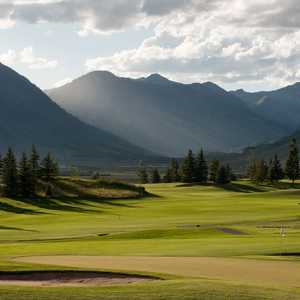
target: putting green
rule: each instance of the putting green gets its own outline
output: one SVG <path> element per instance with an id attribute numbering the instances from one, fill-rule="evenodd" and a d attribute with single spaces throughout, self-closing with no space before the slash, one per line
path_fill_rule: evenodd
<path id="1" fill-rule="evenodd" d="M 129 271 L 146 272 L 163 273 L 192 278 L 201 278 L 218 279 L 260 285 L 296 287 L 300 287 L 300 262 L 296 262 L 234 258 L 204 257 L 157 257 L 135 256 L 35 256 L 31 257 L 25 257 L 14 259 L 21 262 L 73 267 L 114 270 L 119 271 Z"/>

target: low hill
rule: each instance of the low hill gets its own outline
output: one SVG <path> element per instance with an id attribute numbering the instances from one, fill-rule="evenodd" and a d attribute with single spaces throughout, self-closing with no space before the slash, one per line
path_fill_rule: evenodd
<path id="1" fill-rule="evenodd" d="M 182 156 L 190 148 L 197 150 L 202 147 L 209 151 L 232 151 L 260 142 L 274 140 L 287 134 L 286 130 L 273 121 L 267 121 L 262 117 L 251 111 L 243 101 L 214 84 L 209 82 L 202 84 L 183 84 L 171 81 L 158 74 L 154 74 L 146 78 L 134 79 L 118 77 L 109 72 L 97 71 L 85 75 L 62 87 L 46 91 L 48 95 L 57 103 L 77 117 L 86 122 L 99 128 L 105 128 L 109 131 L 133 143 L 155 152 L 170 156 Z"/>
<path id="2" fill-rule="evenodd" d="M 35 143 L 42 153 L 50 151 L 58 158 L 61 164 L 66 165 L 76 164 L 79 165 L 105 165 L 113 163 L 136 163 L 140 160 L 152 159 L 156 156 L 151 153 L 128 142 L 100 128 L 96 128 L 81 121 L 61 108 L 54 102 L 42 91 L 28 80 L 11 69 L 0 63 L 0 152 L 5 151 L 8 146 L 12 146 L 17 153 L 30 149 L 32 144 Z"/>

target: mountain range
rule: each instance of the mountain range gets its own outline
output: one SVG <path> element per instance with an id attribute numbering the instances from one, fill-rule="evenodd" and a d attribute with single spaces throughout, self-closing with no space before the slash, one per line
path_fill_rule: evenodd
<path id="1" fill-rule="evenodd" d="M 262 92 L 256 92 L 250 93 L 243 90 L 238 90 L 230 93 L 236 96 L 243 100 L 246 105 L 255 113 L 266 119 L 273 121 L 281 125 L 281 127 L 285 128 L 290 131 L 297 130 L 300 126 L 300 82 L 274 91 Z"/>
<path id="2" fill-rule="evenodd" d="M 132 163 L 141 160 L 155 160 L 157 156 L 116 136 L 105 130 L 88 125 L 64 110 L 59 105 L 54 102 L 41 90 L 24 77 L 2 64 L 0 66 L 0 152 L 4 152 L 8 146 L 12 147 L 19 153 L 30 149 L 32 144 L 35 144 L 43 154 L 50 150 L 58 158 L 61 164 L 68 165 L 74 164 L 81 165 L 99 165 L 115 163 Z"/>
<path id="3" fill-rule="evenodd" d="M 202 147 L 208 151 L 238 151 L 245 147 L 268 141 L 273 141 L 289 133 L 289 129 L 274 120 L 267 118 L 251 109 L 239 96 L 225 90 L 213 83 L 209 82 L 204 83 L 184 84 L 169 80 L 158 74 L 154 74 L 146 78 L 134 79 L 118 77 L 107 71 L 96 71 L 81 77 L 62 87 L 46 91 L 49 96 L 58 104 L 81 120 L 98 128 L 103 128 L 122 138 L 151 151 L 167 156 L 181 156 L 186 153 L 189 148 L 198 150 Z"/>

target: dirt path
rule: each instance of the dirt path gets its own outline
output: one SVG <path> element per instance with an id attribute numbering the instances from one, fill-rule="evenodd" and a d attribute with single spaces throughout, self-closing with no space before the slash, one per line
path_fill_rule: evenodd
<path id="1" fill-rule="evenodd" d="M 125 256 L 116 256 L 112 257 L 108 256 L 42 256 L 38 257 L 26 257 L 18 258 L 17 261 L 32 263 L 88 268 L 100 268 L 98 269 L 133 271 L 163 273 L 195 278 L 204 278 L 219 279 L 238 282 L 275 286 L 279 285 L 293 287 L 300 287 L 300 262 L 276 261 L 259 260 L 235 258 L 196 257 L 157 257 Z"/>
<path id="2" fill-rule="evenodd" d="M 20 273 L 0 274 L 0 285 L 37 286 L 83 286 L 90 285 L 88 286 L 101 285 L 128 284 L 133 283 L 153 280 L 155 278 L 130 275 L 94 272 L 67 272 L 69 271 L 62 272 L 58 272 L 30 272 Z"/>

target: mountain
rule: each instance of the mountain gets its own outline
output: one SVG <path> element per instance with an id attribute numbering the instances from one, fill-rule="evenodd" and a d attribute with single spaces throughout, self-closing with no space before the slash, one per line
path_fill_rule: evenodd
<path id="1" fill-rule="evenodd" d="M 225 164 L 230 164 L 234 169 L 236 171 L 242 174 L 245 174 L 250 161 L 254 159 L 258 160 L 261 159 L 268 161 L 273 158 L 276 153 L 283 164 L 284 164 L 288 156 L 289 146 L 290 141 L 294 138 L 297 140 L 298 147 L 300 148 L 300 128 L 292 134 L 288 136 L 281 138 L 274 142 L 268 143 L 264 143 L 251 147 L 246 147 L 242 152 L 236 153 L 210 153 L 208 156 L 208 160 L 217 159 L 221 161 Z"/>
<path id="2" fill-rule="evenodd" d="M 93 165 L 98 165 L 122 162 L 136 162 L 142 159 L 146 159 L 156 157 L 149 152 L 131 144 L 124 140 L 112 134 L 84 123 L 64 110 L 51 100 L 47 95 L 25 78 L 3 64 L 0 64 L 0 148 L 1 153 L 9 146 L 13 147 L 18 153 L 30 149 L 33 142 L 44 154 L 47 150 L 53 152 L 59 159 L 62 164 L 68 165 L 72 164 Z"/>
<path id="3" fill-rule="evenodd" d="M 282 125 L 282 126 L 290 131 L 296 130 L 300 125 L 300 83 L 296 83 L 296 84 L 279 89 L 274 91 L 264 92 L 259 92 L 251 93 L 241 90 L 233 91 L 232 94 L 238 97 L 244 101 L 253 112 L 272 121 L 274 121 Z"/>
<path id="4" fill-rule="evenodd" d="M 134 79 L 118 77 L 107 71 L 96 71 L 81 77 L 62 87 L 46 91 L 51 98 L 65 109 L 84 121 L 99 128 L 105 128 L 113 133 L 154 152 L 174 156 L 180 156 L 186 153 L 189 148 L 197 150 L 202 147 L 210 151 L 231 151 L 267 140 L 273 140 L 285 135 L 287 131 L 273 122 L 268 121 L 252 112 L 240 99 L 212 83 L 181 84 L 167 79 L 158 74 L 154 74 L 146 78 Z"/>

